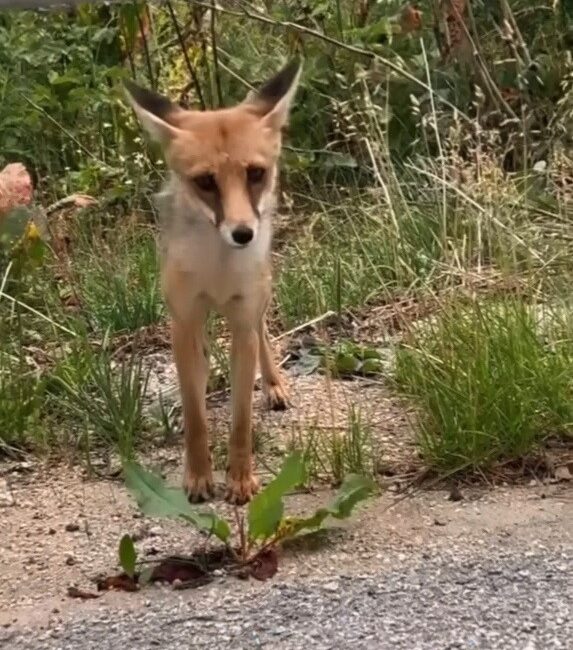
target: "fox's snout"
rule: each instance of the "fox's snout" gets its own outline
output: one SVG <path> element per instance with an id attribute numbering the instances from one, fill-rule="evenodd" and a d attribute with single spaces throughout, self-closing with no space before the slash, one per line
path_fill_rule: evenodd
<path id="1" fill-rule="evenodd" d="M 245 224 L 240 224 L 231 231 L 231 235 L 234 242 L 240 246 L 244 246 L 253 240 L 255 234 L 254 229 L 249 226 Z"/>
<path id="2" fill-rule="evenodd" d="M 237 248 L 242 248 L 246 247 L 255 240 L 257 232 L 257 222 L 250 222 L 244 221 L 229 223 L 224 221 L 220 226 L 220 233 L 227 244 Z"/>

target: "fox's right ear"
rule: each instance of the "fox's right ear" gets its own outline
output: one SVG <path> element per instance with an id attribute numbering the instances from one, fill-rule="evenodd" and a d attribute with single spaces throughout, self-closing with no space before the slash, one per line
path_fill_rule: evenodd
<path id="1" fill-rule="evenodd" d="M 124 83 L 126 96 L 143 126 L 153 139 L 161 144 L 165 145 L 176 136 L 179 130 L 173 123 L 173 117 L 182 110 L 181 108 L 162 95 L 141 87 L 128 79 Z"/>
<path id="2" fill-rule="evenodd" d="M 268 125 L 277 130 L 282 129 L 287 123 L 290 109 L 299 83 L 302 66 L 300 59 L 295 58 L 257 90 L 249 93 L 245 102 L 258 107 Z"/>

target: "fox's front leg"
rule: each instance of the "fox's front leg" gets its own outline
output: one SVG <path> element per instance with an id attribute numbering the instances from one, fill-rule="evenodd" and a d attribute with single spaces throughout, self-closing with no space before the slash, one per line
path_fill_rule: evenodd
<path id="1" fill-rule="evenodd" d="M 203 501 L 213 495 L 213 480 L 208 440 L 206 409 L 206 392 L 209 369 L 203 331 L 205 316 L 204 310 L 198 310 L 183 321 L 173 320 L 172 325 L 172 347 L 179 380 L 182 401 L 184 421 L 184 442 L 185 448 L 183 485 L 191 502 Z"/>
<path id="2" fill-rule="evenodd" d="M 242 324 L 238 326 L 232 327 L 231 362 L 232 427 L 229 448 L 229 463 L 227 473 L 227 483 L 226 500 L 239 505 L 247 503 L 258 490 L 258 482 L 253 472 L 252 441 L 251 421 L 252 417 L 252 399 L 255 381 L 259 340 L 259 335 L 256 327 L 250 327 Z"/>

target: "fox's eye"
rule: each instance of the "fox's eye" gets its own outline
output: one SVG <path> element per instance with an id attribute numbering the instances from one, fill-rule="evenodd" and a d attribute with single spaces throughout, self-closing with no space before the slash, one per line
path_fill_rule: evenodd
<path id="1" fill-rule="evenodd" d="M 210 173 L 205 173 L 194 177 L 193 180 L 199 189 L 205 192 L 214 193 L 218 188 L 217 183 L 214 175 Z"/>
<path id="2" fill-rule="evenodd" d="M 260 183 L 263 179 L 265 175 L 265 168 L 255 166 L 251 166 L 247 168 L 247 178 L 248 182 L 253 184 Z"/>

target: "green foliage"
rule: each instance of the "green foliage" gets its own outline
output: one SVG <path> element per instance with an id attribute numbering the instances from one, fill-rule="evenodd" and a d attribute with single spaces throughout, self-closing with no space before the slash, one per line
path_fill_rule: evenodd
<path id="1" fill-rule="evenodd" d="M 143 410 L 143 398 L 145 394 L 149 371 L 143 370 L 141 358 L 131 357 L 115 364 L 107 351 L 103 350 L 98 353 L 85 347 L 81 347 L 74 352 L 72 357 L 66 359 L 52 371 L 48 383 L 48 395 L 77 426 L 85 426 L 89 437 L 94 439 L 92 444 L 103 444 L 107 447 L 116 447 L 122 456 L 131 457 L 138 439 L 144 427 Z"/>
<path id="2" fill-rule="evenodd" d="M 98 333 L 109 332 L 130 332 L 159 322 L 165 312 L 159 285 L 159 276 L 155 240 L 145 232 L 139 235 L 112 242 L 100 251 L 101 243 L 92 244 L 88 250 L 83 250 L 85 244 L 75 253 L 77 284 L 74 288 L 82 300 L 84 310 Z"/>
<path id="3" fill-rule="evenodd" d="M 278 475 L 260 492 L 255 496 L 249 505 L 248 515 L 249 537 L 254 540 L 259 539 L 267 539 L 275 533 L 283 517 L 284 508 L 283 499 L 286 493 L 304 482 L 304 466 L 301 453 L 294 453 L 287 458 Z"/>
<path id="4" fill-rule="evenodd" d="M 480 305 L 474 302 L 451 305 L 432 322 L 422 324 L 414 330 L 399 352 L 397 360 L 397 380 L 402 389 L 417 402 L 420 412 L 416 421 L 420 448 L 428 465 L 444 471 L 471 468 L 486 468 L 500 458 L 517 459 L 533 452 L 549 433 L 560 430 L 569 431 L 573 422 L 571 369 L 573 365 L 573 350 L 571 332 L 550 324 L 550 319 L 539 322 L 539 313 L 519 300 L 507 299 Z"/>
<path id="5" fill-rule="evenodd" d="M 24 448 L 31 447 L 36 438 L 40 433 L 40 414 L 42 405 L 43 387 L 41 377 L 26 365 L 24 349 L 20 348 L 13 351 L 9 349 L 0 349 L 0 456 L 4 453 L 14 453 Z"/>
<path id="6" fill-rule="evenodd" d="M 321 368 L 330 375 L 334 377 L 368 376 L 381 374 L 387 364 L 385 357 L 387 351 L 351 341 L 340 341 L 332 346 L 319 345 L 303 350 L 295 366 L 296 370 L 301 374 L 307 374 Z"/>
<path id="7" fill-rule="evenodd" d="M 328 507 L 319 509 L 312 516 L 304 518 L 292 517 L 286 518 L 282 521 L 278 536 L 285 539 L 314 532 L 323 525 L 324 521 L 329 517 L 337 519 L 344 519 L 349 517 L 355 505 L 366 499 L 372 492 L 374 488 L 373 482 L 358 475 L 348 475 L 342 484 L 334 500 Z"/>
<path id="8" fill-rule="evenodd" d="M 200 512 L 189 504 L 187 497 L 182 489 L 172 488 L 166 486 L 161 478 L 132 461 L 123 460 L 123 469 L 126 485 L 135 498 L 143 513 L 152 517 L 171 517 L 180 518 L 194 525 L 200 530 L 215 536 L 225 543 L 228 539 L 230 534 L 230 528 L 228 524 L 214 513 L 209 511 Z"/>
<path id="9" fill-rule="evenodd" d="M 250 502 L 248 510 L 248 531 L 245 539 L 244 531 L 239 531 L 244 544 L 248 540 L 249 547 L 240 548 L 243 561 L 251 560 L 248 551 L 256 541 L 263 544 L 262 549 L 268 540 L 277 543 L 299 534 L 304 530 L 313 531 L 320 527 L 329 515 L 340 520 L 349 517 L 355 505 L 367 498 L 375 488 L 373 481 L 356 475 L 348 476 L 340 488 L 334 501 L 329 507 L 320 509 L 308 518 L 285 518 L 283 499 L 286 493 L 304 480 L 305 470 L 301 453 L 293 453 L 286 459 L 278 475 Z M 213 534 L 225 543 L 230 543 L 231 526 L 211 511 L 201 511 L 190 505 L 183 489 L 167 487 L 160 477 L 132 461 L 123 461 L 125 484 L 135 498 L 143 513 L 152 517 L 178 517 L 190 523 L 203 532 Z"/>
<path id="10" fill-rule="evenodd" d="M 137 555 L 133 541 L 130 535 L 126 534 L 121 539 L 119 545 L 119 562 L 124 571 L 129 577 L 133 579 L 135 574 Z"/>

